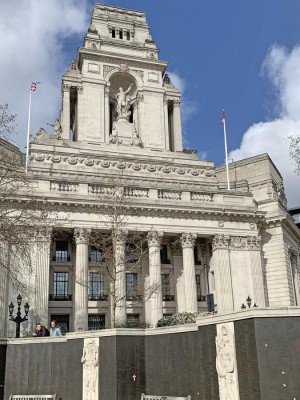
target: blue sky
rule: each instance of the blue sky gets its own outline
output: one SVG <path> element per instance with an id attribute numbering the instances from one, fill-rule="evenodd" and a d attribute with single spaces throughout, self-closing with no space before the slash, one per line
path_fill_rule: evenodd
<path id="1" fill-rule="evenodd" d="M 278 152 L 278 148 L 286 148 L 285 136 L 300 132 L 300 102 L 296 90 L 300 82 L 300 52 L 297 47 L 300 42 L 300 0 L 253 0 L 249 1 L 231 0 L 185 0 L 161 0 L 113 0 L 101 3 L 145 11 L 152 35 L 160 50 L 160 58 L 169 62 L 168 70 L 177 76 L 179 84 L 183 88 L 184 132 L 185 147 L 197 149 L 199 154 L 220 165 L 224 160 L 223 139 L 220 119 L 222 107 L 226 112 L 230 157 L 237 159 L 268 151 L 285 176 L 290 207 L 300 203 L 299 177 L 292 174 L 292 167 L 287 168 L 288 160 L 287 153 Z M 15 140 L 24 147 L 27 126 L 28 82 L 41 79 L 42 84 L 34 99 L 32 123 L 34 132 L 57 117 L 60 106 L 60 76 L 75 56 L 77 47 L 81 46 L 84 33 L 88 26 L 89 18 L 94 2 L 81 0 L 44 0 L 37 2 L 33 0 L 11 0 L 6 4 L 0 4 L 0 34 L 8 39 L 0 45 L 0 52 L 9 60 L 0 66 L 0 83 L 3 89 L 0 93 L 0 104 L 8 102 L 11 112 L 18 114 L 18 135 Z"/>

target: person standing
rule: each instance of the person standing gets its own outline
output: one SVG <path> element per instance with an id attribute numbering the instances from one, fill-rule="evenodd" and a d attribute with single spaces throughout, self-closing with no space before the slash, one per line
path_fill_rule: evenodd
<path id="1" fill-rule="evenodd" d="M 57 323 L 57 321 L 53 320 L 52 320 L 50 324 L 50 336 L 62 336 L 62 333 Z"/>

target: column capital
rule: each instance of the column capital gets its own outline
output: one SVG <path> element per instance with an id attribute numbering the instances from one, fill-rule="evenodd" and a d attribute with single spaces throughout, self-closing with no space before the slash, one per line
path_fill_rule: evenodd
<path id="1" fill-rule="evenodd" d="M 230 237 L 229 246 L 230 250 L 247 250 L 245 251 L 254 250 L 260 250 L 261 248 L 261 237 L 259 236 L 249 236 L 245 237 L 241 236 L 232 236 Z"/>
<path id="2" fill-rule="evenodd" d="M 180 107 L 181 101 L 178 99 L 174 99 L 173 102 L 173 107 Z"/>
<path id="3" fill-rule="evenodd" d="M 128 230 L 122 229 L 116 229 L 114 233 L 116 241 L 116 244 L 120 244 L 124 245 L 127 238 L 128 234 Z"/>
<path id="4" fill-rule="evenodd" d="M 183 249 L 186 248 L 193 248 L 195 243 L 196 237 L 197 236 L 196 234 L 186 233 L 182 233 L 180 237 L 181 244 Z"/>
<path id="5" fill-rule="evenodd" d="M 162 232 L 153 231 L 149 231 L 147 236 L 148 242 L 148 246 L 155 247 L 160 247 L 161 243 L 161 241 L 163 234 Z"/>
<path id="6" fill-rule="evenodd" d="M 67 84 L 65 82 L 62 86 L 62 91 L 65 92 L 69 92 L 70 88 L 71 87 Z"/>
<path id="7" fill-rule="evenodd" d="M 220 249 L 229 249 L 230 237 L 229 235 L 216 235 L 213 237 L 212 244 L 212 250 L 214 251 Z"/>
<path id="8" fill-rule="evenodd" d="M 293 247 L 289 245 L 288 248 L 288 255 L 290 259 L 296 258 L 298 257 L 298 253 Z"/>
<path id="9" fill-rule="evenodd" d="M 43 227 L 45 228 L 41 228 L 37 229 L 35 237 L 37 242 L 50 242 L 52 234 L 52 227 Z"/>
<path id="10" fill-rule="evenodd" d="M 81 244 L 89 244 L 89 242 L 91 231 L 90 229 L 82 228 L 75 228 L 74 233 L 74 237 L 76 245 Z"/>

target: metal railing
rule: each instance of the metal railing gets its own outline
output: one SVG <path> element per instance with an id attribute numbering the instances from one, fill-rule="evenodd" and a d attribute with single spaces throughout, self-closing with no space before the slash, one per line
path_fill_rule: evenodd
<path id="1" fill-rule="evenodd" d="M 70 294 L 56 295 L 58 294 L 49 294 L 49 300 L 52 301 L 72 301 L 72 295 Z"/>

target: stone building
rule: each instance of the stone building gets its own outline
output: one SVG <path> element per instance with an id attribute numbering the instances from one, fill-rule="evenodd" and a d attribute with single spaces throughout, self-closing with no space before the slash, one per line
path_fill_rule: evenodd
<path id="1" fill-rule="evenodd" d="M 111 326 L 112 304 L 109 277 L 101 272 L 98 263 L 106 263 L 101 257 L 101 249 L 92 245 L 90 239 L 94 232 L 108 231 L 110 209 L 114 203 L 116 186 L 127 206 L 121 211 L 126 221 L 113 247 L 113 257 L 118 259 L 119 276 L 115 283 L 120 302 L 116 305 L 116 321 L 120 324 L 139 321 L 154 326 L 162 316 L 185 311 L 194 312 L 216 309 L 219 314 L 240 310 L 248 297 L 259 307 L 297 306 L 300 300 L 299 283 L 299 232 L 287 210 L 282 177 L 267 154 L 243 160 L 230 165 L 231 189 L 227 190 L 225 169 L 205 160 L 200 160 L 194 152 L 183 149 L 179 91 L 166 73 L 167 63 L 159 59 L 158 49 L 150 34 L 144 12 L 95 4 L 90 26 L 76 58 L 62 77 L 62 110 L 51 135 L 42 128 L 31 142 L 29 171 L 37 181 L 37 194 L 47 201 L 52 210 L 64 218 L 40 232 L 34 244 L 36 275 L 32 280 L 31 317 L 28 329 L 37 321 L 47 324 L 50 319 L 55 319 L 72 331 L 107 328 Z M 130 239 L 132 232 L 139 232 L 146 238 L 148 256 L 142 267 L 122 256 L 131 245 Z M 15 298 L 8 281 L 1 282 L 1 291 L 7 295 L 0 305 L 2 314 Z M 5 321 L 0 329 L 6 335 L 14 331 L 13 323 Z M 147 298 L 142 291 L 154 285 L 156 289 Z"/>

